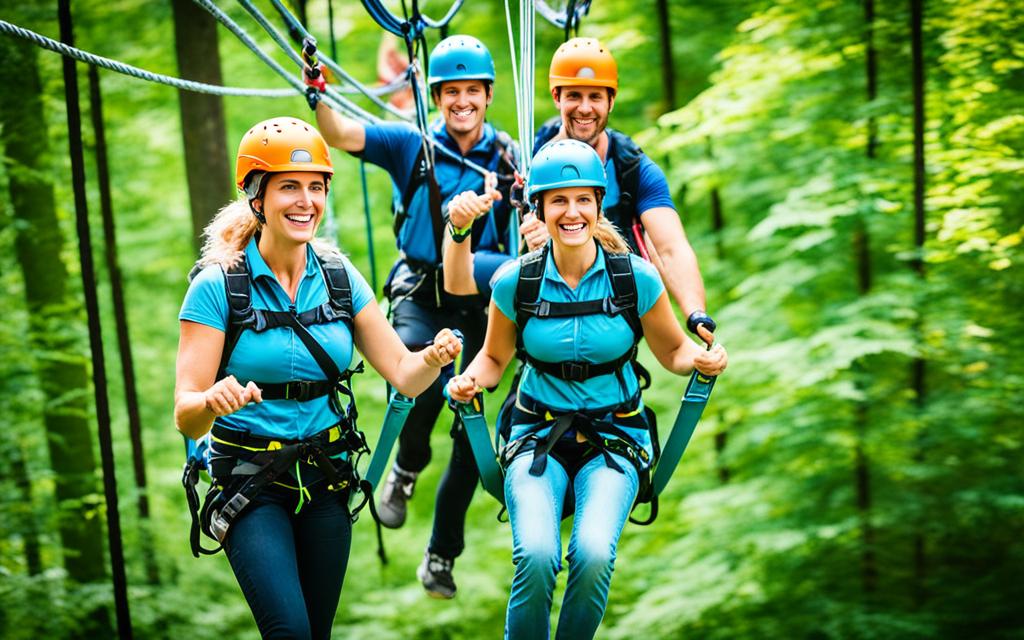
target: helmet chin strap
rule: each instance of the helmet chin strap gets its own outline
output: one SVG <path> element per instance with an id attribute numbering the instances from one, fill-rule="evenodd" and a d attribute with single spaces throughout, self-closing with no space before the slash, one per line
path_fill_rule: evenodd
<path id="1" fill-rule="evenodd" d="M 265 180 L 268 174 L 265 172 L 253 172 L 249 178 L 245 186 L 245 191 L 250 209 L 258 221 L 262 224 L 266 224 L 266 218 L 263 212 L 257 210 L 253 204 L 255 200 L 260 199 L 265 192 Z"/>
<path id="2" fill-rule="evenodd" d="M 249 207 L 253 214 L 260 223 L 266 225 L 266 218 L 264 214 L 260 211 L 256 209 L 253 203 L 257 198 L 249 198 L 248 201 Z"/>

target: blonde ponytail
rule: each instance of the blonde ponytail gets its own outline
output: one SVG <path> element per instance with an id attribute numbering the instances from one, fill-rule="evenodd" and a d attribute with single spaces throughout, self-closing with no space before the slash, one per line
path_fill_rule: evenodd
<path id="1" fill-rule="evenodd" d="M 630 248 L 626 241 L 617 228 L 601 213 L 598 217 L 594 230 L 593 235 L 607 253 L 630 253 Z"/>
<path id="2" fill-rule="evenodd" d="M 253 214 L 245 197 L 241 197 L 222 208 L 204 230 L 204 242 L 199 263 L 203 267 L 214 264 L 227 268 L 236 264 L 243 254 L 245 247 L 262 225 Z"/>

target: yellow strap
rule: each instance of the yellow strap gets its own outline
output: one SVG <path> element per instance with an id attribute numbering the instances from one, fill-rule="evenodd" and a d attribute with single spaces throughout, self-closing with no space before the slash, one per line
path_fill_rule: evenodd
<path id="1" fill-rule="evenodd" d="M 211 438 L 214 442 L 228 445 L 233 447 L 240 448 L 251 451 L 267 451 L 278 450 L 282 448 L 281 442 L 274 440 L 269 442 L 265 448 L 250 447 L 241 445 L 236 443 L 218 438 L 211 434 Z"/>

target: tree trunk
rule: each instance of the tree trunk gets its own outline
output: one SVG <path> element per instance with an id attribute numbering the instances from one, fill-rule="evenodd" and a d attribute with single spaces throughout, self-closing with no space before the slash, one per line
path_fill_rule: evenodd
<path id="1" fill-rule="evenodd" d="M 181 90 L 179 97 L 183 143 L 195 248 L 198 254 L 202 240 L 202 231 L 220 208 L 232 198 L 231 179 L 232 174 L 226 143 L 227 134 L 221 97 Z M 222 85 L 217 36 L 217 23 L 206 11 L 190 0 L 172 0 L 175 28 L 175 43 L 179 72 L 182 78 L 218 85 Z"/>
<path id="2" fill-rule="evenodd" d="M 913 117 L 913 167 L 914 257 L 911 264 L 923 287 L 926 275 L 924 263 L 925 223 L 925 155 L 924 145 L 925 105 L 924 55 L 923 48 L 923 0 L 910 0 L 910 20 L 912 67 Z M 923 605 L 928 598 L 925 584 L 927 571 L 926 542 L 923 532 L 923 523 L 919 523 L 913 544 L 914 596 L 917 606 Z M 923 357 L 915 357 L 911 364 L 910 382 L 919 411 L 923 409 L 926 402 L 926 362 Z M 918 437 L 918 448 L 915 454 L 915 462 L 924 463 L 924 443 L 926 426 L 922 425 Z M 917 343 L 923 346 L 923 308 L 919 308 L 917 324 Z M 917 298 L 923 301 L 925 296 L 921 295 Z"/>
<path id="3" fill-rule="evenodd" d="M 77 330 L 82 320 L 78 304 L 67 295 L 68 272 L 62 258 L 64 242 L 54 203 L 50 156 L 35 46 L 16 39 L 0 38 L 0 86 L 18 87 L 18 91 L 0 91 L 0 137 L 12 166 L 9 172 L 9 187 L 16 232 L 15 249 L 25 282 L 25 296 L 30 315 L 28 342 L 34 352 L 41 390 L 46 401 L 42 409 L 55 486 L 64 564 L 70 578 L 79 583 L 105 581 L 102 521 L 95 514 L 97 496 L 96 467 L 88 418 L 88 372 Z"/>
<path id="4" fill-rule="evenodd" d="M 668 8 L 668 0 L 656 0 L 656 5 L 659 35 L 663 91 L 665 103 L 664 112 L 674 111 L 677 107 L 675 88 L 675 74 L 672 50 L 672 35 L 670 19 Z"/>
<path id="5" fill-rule="evenodd" d="M 869 400 L 858 400 L 854 409 L 855 434 L 854 469 L 856 493 L 856 506 L 860 517 L 862 547 L 861 556 L 861 569 L 862 589 L 867 599 L 876 591 L 878 571 L 875 552 L 875 533 L 872 520 L 873 503 L 871 485 L 870 459 L 866 450 L 866 441 L 870 423 Z M 870 248 L 870 236 L 865 218 L 866 214 L 862 212 L 856 219 L 853 237 L 853 251 L 857 274 L 857 290 L 860 297 L 868 296 L 872 287 L 872 268 Z M 866 86 L 866 98 L 869 105 L 877 98 L 877 72 L 874 36 L 874 0 L 864 0 L 866 58 L 865 62 Z M 869 115 L 867 126 L 867 137 L 865 153 L 869 163 L 876 157 L 877 129 L 874 117 Z M 855 363 L 853 369 L 856 384 L 863 393 L 869 393 L 863 379 L 864 369 L 861 363 Z"/>
<path id="6" fill-rule="evenodd" d="M 42 570 L 39 536 L 39 529 L 35 513 L 35 505 L 32 494 L 32 485 L 25 459 L 24 451 L 21 442 L 15 439 L 9 443 L 9 458 L 11 479 L 17 491 L 17 497 L 20 503 L 13 506 L 16 521 L 12 531 L 16 531 L 23 541 L 27 573 L 31 575 L 38 575 Z"/>

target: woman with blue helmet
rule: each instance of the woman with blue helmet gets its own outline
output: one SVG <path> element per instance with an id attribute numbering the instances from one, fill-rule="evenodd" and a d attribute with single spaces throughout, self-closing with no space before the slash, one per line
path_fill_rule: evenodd
<path id="1" fill-rule="evenodd" d="M 334 170 L 326 143 L 314 127 L 296 118 L 284 117 L 257 123 L 243 137 L 236 159 L 236 184 L 245 195 L 222 209 L 207 228 L 202 256 L 181 308 L 174 409 L 175 426 L 192 440 L 211 434 L 209 473 L 215 482 L 203 507 L 203 529 L 223 546 L 263 638 L 329 638 L 352 542 L 348 499 L 354 480 L 352 456 L 367 447 L 355 424 L 354 404 L 344 408 L 338 391 L 351 395 L 347 373 L 356 348 L 399 392 L 413 397 L 427 388 L 460 351 L 460 343 L 449 329 L 438 331 L 431 347 L 410 353 L 387 322 L 364 279 L 336 247 L 316 237 Z"/>
<path id="2" fill-rule="evenodd" d="M 552 595 L 561 562 L 560 522 L 564 508 L 575 516 L 568 551 L 569 577 L 557 628 L 557 638 L 593 638 L 605 612 L 618 539 L 639 490 L 640 476 L 654 453 L 640 397 L 640 385 L 630 363 L 637 333 L 626 316 L 633 305 L 651 350 L 663 367 L 682 376 L 695 368 L 708 375 L 719 375 L 727 365 L 727 354 L 719 344 L 706 352 L 683 334 L 655 268 L 628 252 L 628 245 L 602 214 L 600 205 L 606 183 L 602 162 L 591 146 L 575 140 L 560 140 L 544 146 L 533 159 L 527 194 L 552 239 L 544 248 L 509 264 L 495 275 L 487 332 L 481 351 L 463 373 L 448 382 L 449 396 L 459 402 L 469 402 L 481 389 L 496 386 L 516 351 L 526 361 L 512 417 L 509 444 L 504 450 L 505 494 L 513 536 L 514 573 L 504 632 L 508 638 L 548 638 Z M 623 273 L 622 261 L 627 261 L 635 284 L 633 299 L 624 300 L 610 279 Z M 525 287 L 521 275 L 528 269 L 541 273 L 537 300 L 521 300 Z"/>

